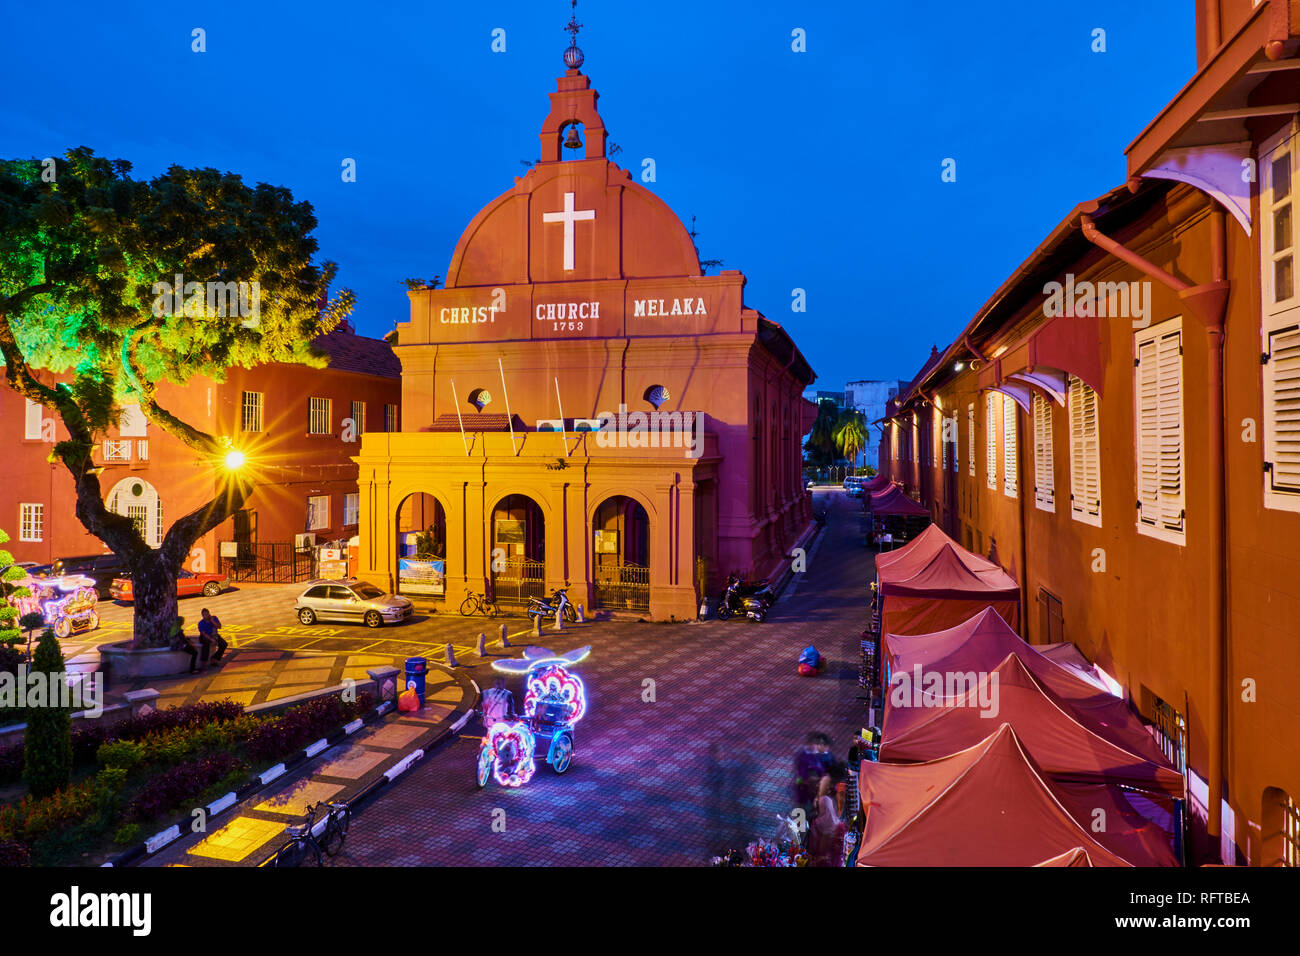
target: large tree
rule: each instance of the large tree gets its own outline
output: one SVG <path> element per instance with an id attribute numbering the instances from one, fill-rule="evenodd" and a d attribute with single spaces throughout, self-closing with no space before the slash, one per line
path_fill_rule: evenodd
<path id="1" fill-rule="evenodd" d="M 201 375 L 221 381 L 227 368 L 279 362 L 324 366 L 326 360 L 310 343 L 351 311 L 353 296 L 347 289 L 327 302 L 334 264 L 314 264 L 316 219 L 308 202 L 296 202 L 288 189 L 262 184 L 250 187 L 233 173 L 176 167 L 149 181 L 130 178 L 130 163 L 95 156 L 90 149 L 76 148 L 60 159 L 0 161 L 0 344 L 7 386 L 58 415 L 70 437 L 54 446 L 52 459 L 63 463 L 75 484 L 77 518 L 130 567 L 135 598 L 134 641 L 136 647 L 165 645 L 176 614 L 175 577 L 197 540 L 243 506 L 254 486 L 245 471 L 223 468 L 231 441 L 183 421 L 158 402 L 158 386 L 164 382 L 182 385 Z M 170 525 L 159 549 L 150 548 L 132 520 L 107 509 L 93 452 L 126 404 L 137 404 L 148 420 L 189 447 L 214 470 L 214 497 Z M 242 311 L 221 290 L 234 291 L 234 283 L 248 283 Z M 164 294 L 179 276 L 183 285 L 174 299 Z"/>
<path id="2" fill-rule="evenodd" d="M 834 401 L 829 399 L 821 399 L 818 403 L 818 413 L 811 428 L 805 447 L 807 461 L 819 470 L 833 464 L 836 457 L 837 449 L 834 434 L 837 418 L 837 407 Z"/>

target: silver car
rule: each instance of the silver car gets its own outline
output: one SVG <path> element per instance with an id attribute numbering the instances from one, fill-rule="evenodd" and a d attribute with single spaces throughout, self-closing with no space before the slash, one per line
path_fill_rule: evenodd
<path id="1" fill-rule="evenodd" d="M 413 612 L 412 602 L 404 597 L 387 594 L 370 583 L 353 579 L 316 582 L 298 597 L 294 608 L 302 625 L 312 625 L 318 620 L 363 624 L 376 629 L 386 623 L 397 623 L 410 617 Z"/>

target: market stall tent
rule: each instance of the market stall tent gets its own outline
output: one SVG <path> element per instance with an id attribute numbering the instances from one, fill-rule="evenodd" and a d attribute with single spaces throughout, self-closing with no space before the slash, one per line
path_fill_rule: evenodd
<path id="1" fill-rule="evenodd" d="M 876 570 L 878 579 L 887 569 L 890 577 L 898 579 L 909 577 L 921 570 L 946 546 L 951 547 L 965 565 L 973 571 L 1000 570 L 997 565 L 988 559 L 964 548 L 948 535 L 937 524 L 931 524 L 909 542 L 896 550 L 882 553 L 876 556 Z"/>
<path id="2" fill-rule="evenodd" d="M 1054 787 L 1027 753 L 1009 724 L 1004 723 L 978 744 L 951 756 L 919 764 L 862 763 L 859 778 L 861 802 L 868 809 L 857 866 L 1033 866 L 1081 850 L 1092 866 L 1173 865 L 1172 853 L 1151 855 L 1146 843 L 1110 827 L 1104 835 L 1109 847 L 1087 829 L 1099 809 L 1112 821 L 1129 820 L 1132 811 L 1124 806 L 1119 788 L 1096 786 L 1070 792 Z"/>
<path id="3" fill-rule="evenodd" d="M 1101 690 L 1043 655 L 1033 646 L 1023 641 L 993 609 L 987 608 L 959 625 L 934 633 L 907 635 L 885 632 L 882 637 L 882 651 L 886 666 L 886 682 L 896 670 L 910 671 L 919 664 L 925 671 L 944 673 L 986 672 L 995 668 L 1009 654 L 1015 654 L 1041 684 L 1070 705 L 1071 712 L 1084 718 L 1088 727 L 1097 728 L 1102 736 L 1126 750 L 1150 762 L 1171 766 L 1149 733 L 1124 700 Z"/>
<path id="4" fill-rule="evenodd" d="M 880 492 L 872 493 L 868 499 L 872 515 L 877 517 L 894 516 L 929 517 L 930 513 L 928 509 L 904 493 L 901 488 L 894 486 Z"/>
<path id="5" fill-rule="evenodd" d="M 1018 627 L 1020 590 L 1016 581 L 994 564 L 974 571 L 951 544 L 944 544 L 923 567 L 910 574 L 910 563 L 903 563 L 902 576 L 888 566 L 879 571 L 878 591 L 882 634 L 901 635 L 928 633 L 956 626 L 988 608 L 992 608 L 1013 628 Z"/>
<path id="6" fill-rule="evenodd" d="M 1101 783 L 1126 786 L 1164 794 L 1175 800 L 1184 796 L 1183 778 L 1167 761 L 1136 753 L 1108 737 L 1109 726 L 1053 692 L 1032 674 L 1018 653 L 1009 653 L 990 671 L 928 671 L 949 677 L 949 686 L 939 692 L 958 690 L 950 696 L 929 695 L 923 685 L 924 668 L 918 664 L 910 671 L 896 670 L 886 697 L 880 761 L 895 763 L 921 763 L 967 749 L 986 737 L 996 722 L 1009 723 L 1042 771 L 1057 783 Z"/>

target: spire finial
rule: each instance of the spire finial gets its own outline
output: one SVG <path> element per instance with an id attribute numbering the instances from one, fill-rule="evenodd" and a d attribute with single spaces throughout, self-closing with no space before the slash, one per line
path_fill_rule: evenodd
<path id="1" fill-rule="evenodd" d="M 564 53 L 564 63 L 568 69 L 576 70 L 581 67 L 585 59 L 583 52 L 576 44 L 576 36 L 583 25 L 576 21 L 576 8 L 577 0 L 570 0 L 572 11 L 571 19 L 564 29 L 571 34 L 571 43 Z"/>

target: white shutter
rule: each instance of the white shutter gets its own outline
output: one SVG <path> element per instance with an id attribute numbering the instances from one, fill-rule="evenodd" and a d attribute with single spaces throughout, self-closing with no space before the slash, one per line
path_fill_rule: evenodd
<path id="1" fill-rule="evenodd" d="M 1098 405 L 1095 391 L 1076 377 L 1071 376 L 1068 387 L 1069 420 L 1071 443 L 1071 472 L 1070 493 L 1072 518 L 1100 527 L 1101 521 Z"/>
<path id="2" fill-rule="evenodd" d="M 1181 320 L 1175 319 L 1143 332 L 1136 345 L 1135 376 L 1137 489 L 1138 527 L 1140 531 L 1180 544 L 1184 542 L 1185 514 Z"/>
<path id="3" fill-rule="evenodd" d="M 1051 403 L 1042 396 L 1036 393 L 1032 397 L 1034 461 L 1034 501 L 1039 509 L 1054 513 L 1054 468 L 1052 434 L 1052 412 Z"/>
<path id="4" fill-rule="evenodd" d="M 43 407 L 40 403 L 33 402 L 30 398 L 26 399 L 24 437 L 28 440 L 40 440 L 42 423 Z"/>
<path id="5" fill-rule="evenodd" d="M 1273 494 L 1300 495 L 1300 325 L 1272 331 L 1267 338 L 1267 359 L 1264 366 L 1264 430 L 1266 489 Z"/>
<path id="6" fill-rule="evenodd" d="M 986 479 L 987 487 L 991 490 L 996 490 L 997 485 L 996 474 L 997 463 L 996 442 L 996 423 L 994 415 L 994 393 L 989 391 L 986 395 L 985 419 L 986 423 Z"/>
<path id="7" fill-rule="evenodd" d="M 976 474 L 976 422 L 975 403 L 968 403 L 968 474 L 973 478 Z"/>
<path id="8" fill-rule="evenodd" d="M 1014 498 L 1018 493 L 1017 432 L 1017 403 L 1009 396 L 1003 393 L 1001 397 L 1003 409 L 1003 450 L 1004 494 Z"/>
<path id="9" fill-rule="evenodd" d="M 955 475 L 959 470 L 959 425 L 958 412 L 954 410 L 951 421 L 951 462 L 952 470 Z"/>

